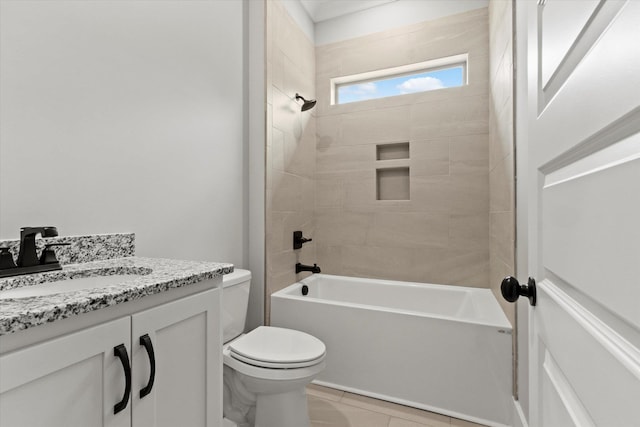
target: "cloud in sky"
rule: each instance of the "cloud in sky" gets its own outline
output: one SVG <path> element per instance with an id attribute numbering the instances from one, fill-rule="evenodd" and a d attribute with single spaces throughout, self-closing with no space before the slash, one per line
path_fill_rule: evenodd
<path id="1" fill-rule="evenodd" d="M 377 97 L 378 88 L 375 82 L 368 82 L 364 83 L 341 87 L 339 90 L 339 95 L 340 99 L 344 102 L 349 102 L 365 100 L 375 98 Z"/>
<path id="2" fill-rule="evenodd" d="M 433 77 L 426 76 L 426 77 L 413 78 L 408 80 L 397 86 L 401 93 L 402 94 L 407 94 L 427 91 L 431 90 L 440 89 L 445 87 L 441 80 Z"/>
<path id="3" fill-rule="evenodd" d="M 366 95 L 373 94 L 377 92 L 377 87 L 375 83 L 373 82 L 366 82 L 368 83 L 364 83 L 355 85 L 349 87 L 349 91 L 354 94 L 359 95 Z"/>

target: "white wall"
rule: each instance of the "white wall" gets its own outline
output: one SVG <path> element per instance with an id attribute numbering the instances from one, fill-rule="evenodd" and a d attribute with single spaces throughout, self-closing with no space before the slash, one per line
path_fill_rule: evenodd
<path id="1" fill-rule="evenodd" d="M 474 9 L 488 7 L 488 0 L 397 0 L 397 1 L 316 23 L 315 28 L 315 44 L 319 46 L 394 28 L 440 18 Z"/>
<path id="2" fill-rule="evenodd" d="M 305 35 L 313 42 L 315 39 L 315 28 L 314 23 L 300 2 L 300 0 L 280 0 L 288 13 L 293 19 Z M 272 1 L 274 0 L 267 0 Z"/>
<path id="3" fill-rule="evenodd" d="M 245 173 L 243 159 L 243 1 L 161 1 L 153 2 L 93 1 L 1 1 L 0 90 L 0 238 L 17 238 L 20 225 L 56 225 L 61 235 L 119 232 L 136 232 L 138 255 L 203 260 L 228 261 L 240 265 L 246 257 Z"/>
<path id="4" fill-rule="evenodd" d="M 265 100 L 265 7 L 265 3 L 256 1 L 247 1 L 245 11 L 248 24 L 246 46 L 247 50 L 248 76 L 248 88 L 246 95 L 248 119 L 249 140 L 247 158 L 249 183 L 247 196 L 248 216 L 248 266 L 252 273 L 251 288 L 246 325 L 246 329 L 250 330 L 264 323 L 265 273 L 265 135 L 266 128 Z"/>

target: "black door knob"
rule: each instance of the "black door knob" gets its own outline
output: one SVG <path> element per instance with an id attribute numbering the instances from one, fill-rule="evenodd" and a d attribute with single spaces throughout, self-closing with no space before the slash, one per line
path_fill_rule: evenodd
<path id="1" fill-rule="evenodd" d="M 501 289 L 502 296 L 509 302 L 515 302 L 520 296 L 524 296 L 528 298 L 532 306 L 536 306 L 536 283 L 534 278 L 529 277 L 527 285 L 520 285 L 517 279 L 511 276 L 507 276 L 502 280 Z"/>

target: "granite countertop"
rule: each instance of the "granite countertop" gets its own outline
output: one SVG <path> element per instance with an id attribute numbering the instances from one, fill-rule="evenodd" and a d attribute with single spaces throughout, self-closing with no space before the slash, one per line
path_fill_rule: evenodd
<path id="1" fill-rule="evenodd" d="M 18 276 L 0 279 L 0 291 L 26 286 L 73 278 L 119 274 L 134 274 L 141 275 L 135 279 L 123 278 L 124 283 L 97 288 L 30 297 L 0 299 L 0 336 L 58 320 L 122 303 L 139 299 L 145 296 L 159 293 L 169 289 L 183 287 L 232 272 L 233 264 L 126 256 L 125 257 L 63 265 L 63 270 L 44 273 Z"/>

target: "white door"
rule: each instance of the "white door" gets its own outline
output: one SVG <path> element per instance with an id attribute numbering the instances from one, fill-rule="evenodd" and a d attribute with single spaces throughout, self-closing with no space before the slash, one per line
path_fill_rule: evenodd
<path id="1" fill-rule="evenodd" d="M 129 353 L 130 347 L 130 318 L 126 317 L 5 354 L 0 357 L 0 427 L 73 427 L 96 427 L 100 426 L 119 427 L 131 426 L 131 409 L 126 374 L 130 375 Z M 120 403 L 117 414 L 114 407 Z M 122 360 L 117 356 L 118 351 L 122 356 Z"/>
<path id="2" fill-rule="evenodd" d="M 132 367 L 133 373 L 132 404 L 133 408 L 132 425 L 137 427 L 186 426 L 218 427 L 222 421 L 222 359 L 220 322 L 218 318 L 220 311 L 220 289 L 213 289 L 141 312 L 132 316 Z"/>
<path id="3" fill-rule="evenodd" d="M 516 1 L 518 22 L 527 22 L 528 29 L 518 28 L 518 34 L 527 34 L 528 81 L 527 100 L 528 200 L 528 250 L 529 272 L 537 281 L 537 306 L 530 308 L 529 327 L 530 389 L 530 425 L 535 426 L 606 426 L 617 427 L 640 426 L 640 1 L 558 0 Z"/>

